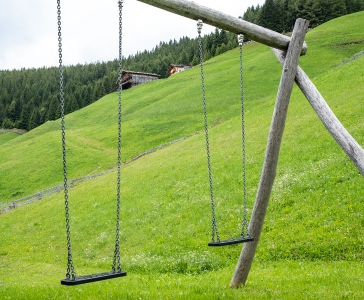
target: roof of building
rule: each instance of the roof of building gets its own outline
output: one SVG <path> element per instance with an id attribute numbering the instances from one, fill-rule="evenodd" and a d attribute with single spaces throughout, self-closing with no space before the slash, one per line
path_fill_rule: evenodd
<path id="1" fill-rule="evenodd" d="M 171 75 L 175 73 L 174 71 L 172 74 L 172 70 L 175 70 L 175 68 L 183 68 L 185 70 L 191 68 L 191 66 L 190 65 L 178 64 L 179 65 L 175 64 L 171 64 L 168 70 L 168 74 L 170 74 Z"/>
<path id="2" fill-rule="evenodd" d="M 128 73 L 131 74 L 144 75 L 156 77 L 160 77 L 160 75 L 153 73 L 139 72 L 124 70 L 123 69 L 122 74 Z"/>
<path id="3" fill-rule="evenodd" d="M 180 64 L 172 64 L 169 66 L 174 67 L 192 67 L 190 65 Z"/>

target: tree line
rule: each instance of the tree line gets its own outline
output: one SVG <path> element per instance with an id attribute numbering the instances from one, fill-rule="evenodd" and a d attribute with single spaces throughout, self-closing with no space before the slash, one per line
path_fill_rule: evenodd
<path id="1" fill-rule="evenodd" d="M 14 128 L 30 130 L 50 120 L 57 120 L 60 116 L 59 91 L 59 67 L 44 67 L 35 69 L 7 70 L 0 70 L 0 128 Z M 108 62 L 99 62 L 81 65 L 67 66 L 63 67 L 65 103 L 65 113 L 67 114 L 84 107 L 96 101 L 105 95 L 117 89 L 119 63 L 116 59 Z M 167 77 L 170 64 L 178 64 L 195 65 L 199 64 L 198 40 L 186 37 L 182 37 L 179 41 L 160 42 L 155 48 L 150 51 L 145 50 L 123 58 L 123 69 L 132 71 L 154 73 L 163 78 Z M 203 36 L 203 54 L 205 60 L 234 48 L 238 45 L 236 35 L 215 28 L 216 32 Z"/>
<path id="2" fill-rule="evenodd" d="M 38 69 L 4 70 L 0 71 L 0 124 L 2 128 L 14 128 L 30 130 L 44 123 L 49 120 L 55 120 L 60 117 L 59 90 L 59 71 L 57 67 L 43 68 Z M 84 65 L 68 66 L 63 69 L 65 100 L 65 112 L 69 113 L 92 103 L 107 93 L 111 92 L 114 88 L 117 76 L 118 61 L 112 61 L 105 63 L 99 63 Z"/>
<path id="3" fill-rule="evenodd" d="M 60 116 L 59 93 L 59 71 L 57 67 L 44 67 L 35 69 L 7 70 L 0 70 L 0 127 L 30 130 L 50 120 L 57 120 Z M 311 26 L 316 26 L 333 18 L 364 9 L 364 0 L 266 0 L 262 6 L 249 7 L 242 17 L 248 21 L 279 32 L 291 31 L 297 17 L 309 19 Z M 70 66 L 65 66 L 63 70 L 64 74 L 65 110 L 67 114 L 84 107 L 96 101 L 105 95 L 117 89 L 117 84 L 119 63 L 117 59 L 107 62 L 100 62 Z M 182 37 L 179 41 L 174 39 L 167 42 L 161 42 L 149 51 L 145 50 L 123 58 L 123 69 L 132 71 L 153 73 L 157 74 L 162 78 L 168 77 L 168 69 L 171 64 L 183 64 L 195 66 L 199 64 L 199 47 L 197 38 Z M 238 46 L 236 35 L 216 28 L 214 32 L 203 36 L 203 56 L 205 61 Z"/>
<path id="4" fill-rule="evenodd" d="M 243 19 L 250 22 L 281 33 L 291 31 L 297 18 L 304 18 L 310 22 L 310 27 L 313 28 L 330 20 L 345 15 L 364 10 L 364 0 L 266 0 L 263 5 L 252 6 L 247 9 L 243 15 Z"/>

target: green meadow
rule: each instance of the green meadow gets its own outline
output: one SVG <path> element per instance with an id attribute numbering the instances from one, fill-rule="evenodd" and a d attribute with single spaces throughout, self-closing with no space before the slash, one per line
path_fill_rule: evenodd
<path id="1" fill-rule="evenodd" d="M 123 165 L 121 173 L 121 265 L 128 275 L 122 278 L 72 287 L 60 286 L 60 280 L 65 278 L 67 258 L 63 191 L 0 215 L 0 299 L 318 299 L 364 299 L 364 178 L 327 131 L 299 89 L 295 87 L 292 94 L 280 154 L 277 173 L 258 249 L 246 286 L 239 289 L 230 289 L 229 284 L 243 245 L 212 248 L 206 246 L 211 237 L 211 215 L 203 122 L 200 71 L 198 66 L 169 78 L 147 83 L 123 92 L 122 155 Z M 239 49 L 234 49 L 206 62 L 204 67 L 210 139 L 211 158 L 215 192 L 217 221 L 221 239 L 239 235 L 242 215 L 241 133 L 239 71 Z M 308 53 L 300 58 L 300 65 L 312 80 L 339 119 L 360 145 L 364 146 L 364 56 L 341 64 L 364 49 L 364 11 L 330 21 L 308 32 L 306 38 Z M 111 270 L 115 238 L 116 170 L 102 176 L 77 183 L 69 192 L 73 259 L 78 276 Z M 62 183 L 63 179 L 60 123 L 57 119 L 22 135 L 0 132 L 0 203 L 6 203 Z M 282 68 L 269 48 L 256 42 L 244 46 L 245 119 L 246 133 L 248 213 L 250 217 L 263 163 L 267 139 Z M 66 116 L 68 179 L 75 179 L 115 168 L 117 157 L 117 93 L 106 96 L 89 106 Z M 152 149 L 149 154 L 132 159 Z"/>
<path id="2" fill-rule="evenodd" d="M 4 130 L 0 129 L 0 145 L 1 145 L 11 140 L 12 139 L 16 138 L 19 135 L 16 133 L 12 132 L 8 132 Z"/>

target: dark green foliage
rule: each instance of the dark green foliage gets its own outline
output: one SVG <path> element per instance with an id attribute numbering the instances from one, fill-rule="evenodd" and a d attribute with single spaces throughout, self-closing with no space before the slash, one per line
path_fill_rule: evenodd
<path id="1" fill-rule="evenodd" d="M 128 56 L 123 63 L 123 68 L 126 70 L 155 73 L 164 78 L 169 77 L 167 72 L 170 64 L 183 64 L 196 65 L 199 63 L 198 54 L 198 44 L 197 39 L 192 39 L 188 37 L 182 37 L 178 43 L 175 39 L 168 42 L 160 42 L 155 48 L 150 51 L 145 50 L 134 55 Z M 236 35 L 216 28 L 214 33 L 212 33 L 203 37 L 204 59 L 205 60 L 232 49 L 237 46 Z"/>
<path id="2" fill-rule="evenodd" d="M 271 30 L 279 31 L 279 25 L 280 13 L 279 15 L 280 6 L 275 3 L 274 0 L 266 0 L 264 5 L 262 6 L 260 15 L 258 20 L 260 25 L 266 28 L 273 29 Z"/>
<path id="3" fill-rule="evenodd" d="M 59 78 L 58 68 L 54 67 L 42 69 L 0 70 L 0 127 L 30 130 L 50 120 L 55 120 L 60 116 L 59 109 Z M 267 0 L 263 6 L 249 7 L 242 18 L 278 32 L 284 32 L 292 30 L 296 18 L 300 17 L 310 20 L 310 27 L 315 27 L 334 18 L 364 9 L 364 1 L 360 0 Z M 118 63 L 116 59 L 108 62 L 98 62 L 90 64 L 64 67 L 64 74 L 66 109 L 66 113 L 70 113 L 94 102 L 117 88 L 116 82 L 118 75 Z M 199 63 L 197 39 L 184 37 L 177 41 L 162 42 L 150 51 L 145 50 L 134 55 L 130 55 L 123 60 L 123 69 L 141 72 L 156 73 L 162 78 L 168 77 L 168 69 L 171 64 L 184 64 L 195 65 Z M 203 51 L 204 61 L 238 46 L 236 35 L 216 28 L 214 32 L 203 37 Z"/>
<path id="4" fill-rule="evenodd" d="M 28 103 L 23 106 L 22 111 L 20 116 L 20 120 L 18 120 L 16 126 L 13 126 L 19 128 L 28 129 L 28 125 L 29 123 L 31 110 L 30 107 L 30 103 L 29 105 Z"/>
<path id="5" fill-rule="evenodd" d="M 278 32 L 283 32 L 292 31 L 296 18 L 303 18 L 310 21 L 310 27 L 315 27 L 332 19 L 348 14 L 364 10 L 364 2 L 361 0 L 266 0 L 262 6 L 253 7 L 249 7 L 243 16 L 243 19 Z"/>
<path id="6" fill-rule="evenodd" d="M 60 116 L 59 107 L 59 73 L 56 67 L 49 68 L 31 69 L 11 70 L 0 70 L 0 127 L 7 128 L 11 128 L 15 127 L 21 129 L 30 130 L 44 123 L 49 120 L 55 120 Z M 64 68 L 65 95 L 66 105 L 66 112 L 69 113 L 81 108 L 95 101 L 113 90 L 116 83 L 117 75 L 118 62 L 115 60 L 110 62 L 104 63 L 97 62 L 96 64 L 71 66 Z M 94 99 L 92 98 L 94 89 L 98 89 Z"/>
<path id="7" fill-rule="evenodd" d="M 53 95 L 50 101 L 47 113 L 47 120 L 55 120 L 60 117 L 59 105 L 57 97 L 54 95 Z"/>
<path id="8" fill-rule="evenodd" d="M 28 127 L 30 128 L 34 128 L 40 125 L 41 125 L 41 123 L 39 111 L 38 109 L 34 108 L 32 112 L 29 120 L 29 124 Z"/>
<path id="9" fill-rule="evenodd" d="M 0 127 L 7 128 L 17 128 L 30 130 L 50 120 L 54 120 L 60 117 L 59 106 L 59 73 L 57 67 L 35 69 L 7 70 L 0 71 Z M 67 66 L 63 68 L 65 88 L 65 110 L 67 114 L 84 107 L 96 101 L 105 95 L 116 90 L 119 64 L 116 58 L 114 61 L 104 62 L 98 62 L 86 65 Z M 162 42 L 151 51 L 143 51 L 123 59 L 123 69 L 141 72 L 156 73 L 163 78 L 168 77 L 168 71 L 170 64 L 184 64 L 195 65 L 199 64 L 197 39 L 191 39 L 187 37 L 182 37 L 179 42 L 172 40 L 167 43 Z M 214 33 L 203 37 L 204 49 L 204 59 L 206 60 L 216 55 L 221 54 L 237 46 L 236 35 L 217 28 Z"/>

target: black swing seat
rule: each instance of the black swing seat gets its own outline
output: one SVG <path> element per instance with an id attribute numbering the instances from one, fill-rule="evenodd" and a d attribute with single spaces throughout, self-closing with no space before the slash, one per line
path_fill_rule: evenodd
<path id="1" fill-rule="evenodd" d="M 93 282 L 105 280 L 120 277 L 125 276 L 128 274 L 124 271 L 109 271 L 111 272 L 100 273 L 94 274 L 77 277 L 73 278 L 75 279 L 69 278 L 61 280 L 61 284 L 64 285 L 72 286 L 73 285 L 78 285 Z"/>
<path id="2" fill-rule="evenodd" d="M 249 236 L 245 236 L 247 237 L 240 237 L 238 238 L 225 240 L 213 241 L 209 243 L 208 242 L 208 246 L 223 246 L 236 244 L 241 243 L 254 241 L 254 238 Z"/>

